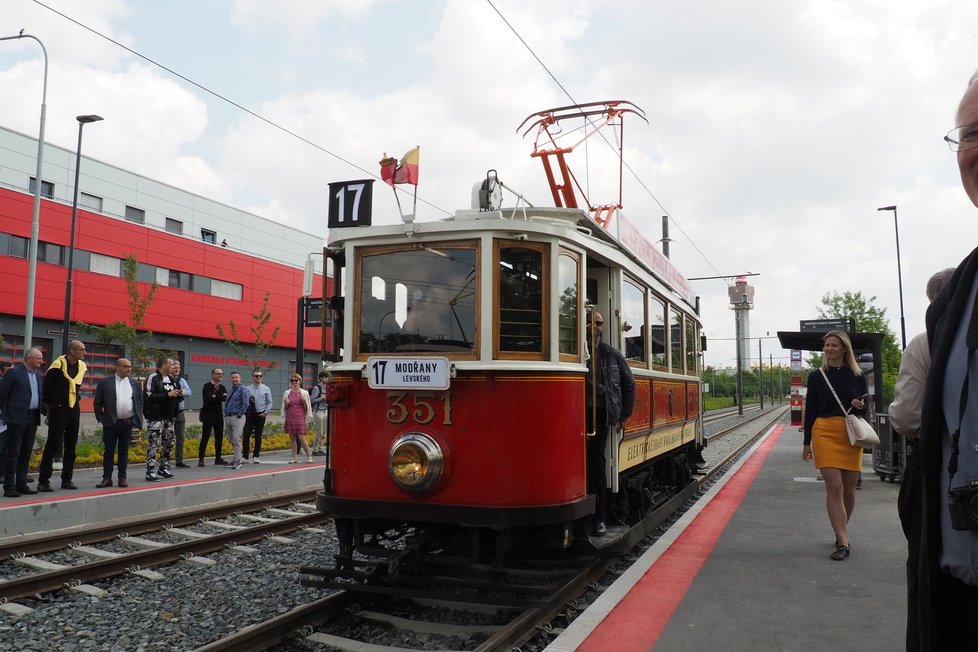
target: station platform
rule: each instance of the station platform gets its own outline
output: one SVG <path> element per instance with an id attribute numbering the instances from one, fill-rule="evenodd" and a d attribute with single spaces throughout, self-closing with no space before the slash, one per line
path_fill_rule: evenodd
<path id="1" fill-rule="evenodd" d="M 764 651 L 813 650 L 893 650 L 905 647 L 906 590 L 905 579 L 906 543 L 895 508 L 899 485 L 880 481 L 873 472 L 871 454 L 863 458 L 863 483 L 849 527 L 852 554 L 846 561 L 833 561 L 834 537 L 825 509 L 825 491 L 812 465 L 801 460 L 802 436 L 797 428 L 779 424 L 774 427 L 627 571 L 545 649 L 551 652 L 664 650 L 669 652 L 713 650 Z"/>
<path id="2" fill-rule="evenodd" d="M 60 471 L 55 470 L 50 482 L 54 492 L 25 495 L 18 498 L 0 498 L 0 543 L 11 537 L 22 537 L 56 529 L 83 528 L 94 523 L 103 524 L 149 514 L 158 514 L 222 502 L 288 493 L 305 488 L 312 490 L 321 489 L 326 457 L 313 457 L 313 463 L 306 463 L 304 455 L 300 453 L 298 464 L 290 464 L 291 454 L 286 450 L 262 452 L 260 465 L 246 460 L 238 470 L 213 465 L 213 457 L 205 459 L 205 467 L 197 467 L 197 459 L 187 460 L 189 468 L 176 467 L 171 463 L 173 478 L 152 482 L 145 481 L 145 464 L 130 464 L 128 468 L 129 487 L 95 488 L 102 478 L 102 467 L 75 469 L 73 479 L 78 490 L 61 489 Z M 36 482 L 29 486 L 36 488 Z"/>

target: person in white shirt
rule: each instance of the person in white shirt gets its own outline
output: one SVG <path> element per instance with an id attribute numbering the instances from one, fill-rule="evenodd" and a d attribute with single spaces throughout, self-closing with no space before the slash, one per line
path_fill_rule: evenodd
<path id="1" fill-rule="evenodd" d="M 138 431 L 142 428 L 143 395 L 138 382 L 131 377 L 132 365 L 128 359 L 121 358 L 116 361 L 114 374 L 101 379 L 96 386 L 93 403 L 94 416 L 103 427 L 103 477 L 97 488 L 111 487 L 115 452 L 118 448 L 118 487 L 128 487 L 127 476 L 128 454 L 133 430 Z"/>

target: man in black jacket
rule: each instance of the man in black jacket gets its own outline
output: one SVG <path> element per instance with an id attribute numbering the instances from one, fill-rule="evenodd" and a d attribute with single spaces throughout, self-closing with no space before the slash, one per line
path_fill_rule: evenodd
<path id="1" fill-rule="evenodd" d="M 587 468 L 589 492 L 595 496 L 596 503 L 593 532 L 594 536 L 604 536 L 606 532 L 607 495 L 606 448 L 610 431 L 614 427 L 621 427 L 632 413 L 635 396 L 635 384 L 634 377 L 623 355 L 618 350 L 601 340 L 604 322 L 603 315 L 595 311 L 589 315 L 588 329 L 588 345 L 592 345 L 593 353 L 588 363 L 589 371 L 586 384 L 586 396 L 588 431 L 595 433 L 587 438 Z M 593 370 L 597 369 L 597 379 L 595 384 Z"/>
<path id="2" fill-rule="evenodd" d="M 971 650 L 978 645 L 978 527 L 974 506 L 978 501 L 978 300 L 978 248 L 961 263 L 943 290 L 928 308 L 926 321 L 931 358 L 923 400 L 919 441 L 908 456 L 899 508 L 905 532 L 909 532 L 907 572 L 908 591 L 907 649 L 928 651 Z M 945 137 L 957 157 L 964 191 L 978 208 L 978 72 L 971 79 L 957 110 L 957 126 Z"/>
<path id="3" fill-rule="evenodd" d="M 183 393 L 177 380 L 170 373 L 173 358 L 164 357 L 159 360 L 158 369 L 145 380 L 145 395 L 144 414 L 147 424 L 146 480 L 152 482 L 158 481 L 160 477 L 167 478 L 174 477 L 170 470 L 170 457 L 174 439 L 172 424 Z"/>
<path id="4" fill-rule="evenodd" d="M 4 496 L 16 498 L 24 494 L 38 493 L 27 485 L 27 470 L 40 417 L 43 377 L 38 370 L 44 362 L 41 349 L 31 348 L 26 351 L 23 364 L 8 371 L 0 381 L 0 417 L 5 427 L 5 451 Z"/>
<path id="5" fill-rule="evenodd" d="M 198 467 L 205 467 L 204 458 L 208 442 L 213 431 L 215 455 L 215 465 L 223 465 L 227 463 L 222 457 L 223 436 L 224 432 L 223 405 L 227 397 L 227 388 L 222 384 L 223 372 L 220 368 L 213 368 L 211 375 L 211 380 L 204 385 L 202 391 L 202 406 L 199 413 L 199 418 L 202 425 L 201 438 L 198 450 Z"/>

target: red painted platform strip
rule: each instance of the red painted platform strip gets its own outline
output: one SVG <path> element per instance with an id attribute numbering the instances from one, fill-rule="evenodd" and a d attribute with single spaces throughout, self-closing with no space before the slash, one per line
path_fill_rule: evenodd
<path id="1" fill-rule="evenodd" d="M 703 564 L 708 558 L 730 519 L 737 509 L 786 426 L 779 425 L 669 548 L 649 569 L 624 598 L 577 649 L 582 652 L 606 652 L 610 650 L 640 651 L 652 649 Z"/>

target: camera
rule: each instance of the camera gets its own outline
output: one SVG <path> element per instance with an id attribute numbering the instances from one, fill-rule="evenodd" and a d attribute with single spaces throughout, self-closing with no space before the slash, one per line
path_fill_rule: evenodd
<path id="1" fill-rule="evenodd" d="M 978 477 L 969 481 L 967 485 L 950 489 L 948 493 L 950 499 L 949 510 L 952 527 L 956 530 L 978 530 Z"/>

